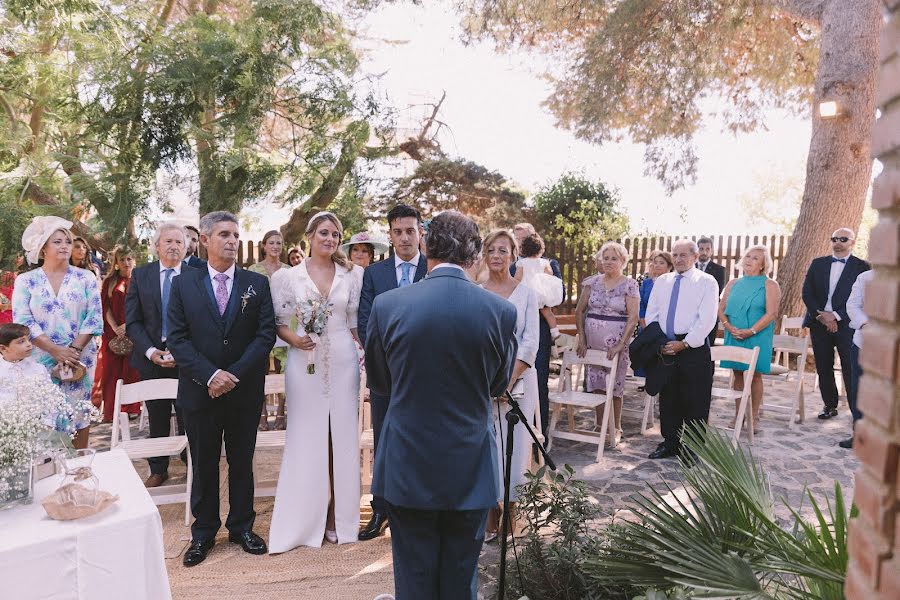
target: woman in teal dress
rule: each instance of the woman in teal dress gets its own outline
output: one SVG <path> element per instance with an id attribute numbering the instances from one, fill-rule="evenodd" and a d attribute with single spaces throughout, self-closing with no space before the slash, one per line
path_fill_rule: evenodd
<path id="1" fill-rule="evenodd" d="M 767 247 L 756 244 L 747 249 L 741 261 L 743 276 L 732 280 L 726 285 L 719 306 L 719 318 L 725 328 L 724 345 L 748 348 L 760 347 L 756 368 L 751 384 L 751 401 L 754 432 L 756 430 L 763 393 L 762 375 L 770 372 L 773 347 L 774 325 L 781 297 L 780 286 L 767 275 L 771 271 L 772 260 Z M 745 383 L 744 373 L 749 367 L 745 363 L 722 361 L 720 367 L 734 369 L 734 390 L 743 390 Z M 740 403 L 735 400 L 735 420 Z"/>

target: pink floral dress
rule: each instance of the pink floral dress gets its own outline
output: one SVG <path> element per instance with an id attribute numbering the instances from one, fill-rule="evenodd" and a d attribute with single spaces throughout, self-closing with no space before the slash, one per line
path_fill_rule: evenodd
<path id="1" fill-rule="evenodd" d="M 627 316 L 626 298 L 631 297 L 639 298 L 639 289 L 636 281 L 630 278 L 625 278 L 611 290 L 606 290 L 603 275 L 595 275 L 584 280 L 582 284 L 583 293 L 590 293 L 584 326 L 587 349 L 605 350 L 620 342 L 624 336 L 633 333 L 625 331 Z M 602 367 L 587 367 L 587 392 L 605 391 L 608 370 Z M 617 397 L 622 397 L 624 393 L 624 384 L 630 361 L 627 346 L 620 356 L 612 394 Z"/>

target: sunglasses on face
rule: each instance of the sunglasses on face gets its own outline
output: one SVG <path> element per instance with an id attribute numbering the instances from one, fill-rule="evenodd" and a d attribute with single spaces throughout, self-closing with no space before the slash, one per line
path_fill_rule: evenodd
<path id="1" fill-rule="evenodd" d="M 839 242 L 844 243 L 845 243 L 851 240 L 851 238 L 844 236 L 835 236 L 830 238 L 833 243 Z"/>

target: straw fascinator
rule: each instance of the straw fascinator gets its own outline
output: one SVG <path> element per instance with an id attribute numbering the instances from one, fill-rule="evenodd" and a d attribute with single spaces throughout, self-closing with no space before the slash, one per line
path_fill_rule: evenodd
<path id="1" fill-rule="evenodd" d="M 73 224 L 72 222 L 56 216 L 38 216 L 33 218 L 31 222 L 26 228 L 22 236 L 22 246 L 25 251 L 27 260 L 29 264 L 36 265 L 40 257 L 40 251 L 54 232 L 58 230 L 70 230 Z"/>

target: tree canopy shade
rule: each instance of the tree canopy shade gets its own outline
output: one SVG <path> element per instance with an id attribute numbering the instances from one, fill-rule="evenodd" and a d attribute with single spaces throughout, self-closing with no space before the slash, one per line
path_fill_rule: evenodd
<path id="1" fill-rule="evenodd" d="M 872 168 L 869 147 L 875 111 L 874 94 L 880 20 L 879 0 L 618 0 L 575 0 L 563 3 L 534 0 L 463 0 L 467 30 L 473 38 L 491 37 L 501 49 L 517 46 L 536 48 L 558 57 L 563 68 L 553 73 L 555 88 L 547 103 L 560 124 L 582 138 L 599 144 L 627 137 L 646 146 L 646 171 L 660 179 L 670 192 L 695 180 L 697 159 L 692 140 L 706 116 L 715 116 L 736 133 L 764 126 L 765 111 L 774 108 L 812 112 L 813 124 L 803 199 L 792 243 L 780 272 L 783 314 L 794 314 L 800 310 L 800 286 L 810 258 L 827 251 L 829 232 L 842 226 L 858 228 Z M 835 100 L 843 109 L 841 117 L 825 121 L 816 110 L 822 100 Z"/>

